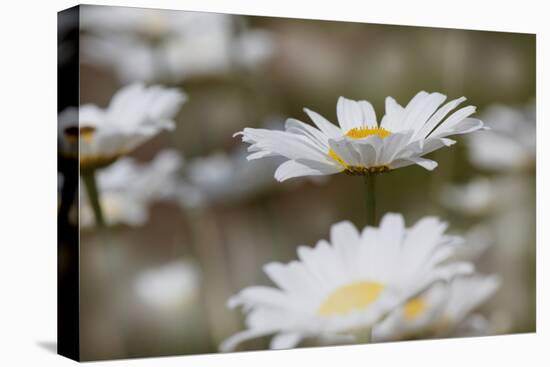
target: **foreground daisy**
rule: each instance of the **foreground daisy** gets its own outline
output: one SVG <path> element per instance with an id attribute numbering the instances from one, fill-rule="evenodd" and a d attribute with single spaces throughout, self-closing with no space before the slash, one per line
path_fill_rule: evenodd
<path id="1" fill-rule="evenodd" d="M 302 339 L 312 337 L 337 339 L 347 336 L 357 341 L 356 335 L 369 334 L 369 330 L 388 313 L 438 280 L 447 280 L 457 275 L 472 272 L 472 264 L 464 262 L 443 262 L 449 258 L 461 240 L 456 237 L 445 235 L 446 224 L 436 218 L 426 217 L 410 228 L 406 228 L 401 214 L 386 214 L 381 221 L 380 227 L 366 227 L 361 233 L 349 222 L 341 222 L 331 226 L 330 243 L 324 240 L 319 241 L 315 248 L 298 247 L 298 260 L 287 264 L 269 263 L 263 269 L 279 288 L 260 286 L 248 287 L 227 301 L 230 308 L 241 306 L 247 314 L 246 321 L 247 329 L 228 338 L 219 348 L 223 351 L 233 350 L 241 341 L 267 335 L 275 335 L 270 344 L 271 349 L 291 348 L 299 344 Z"/>
<path id="2" fill-rule="evenodd" d="M 161 131 L 174 129 L 175 125 L 173 119 L 180 107 L 185 102 L 186 97 L 181 91 L 157 86 L 147 87 L 139 82 L 123 88 L 114 95 L 108 107 L 104 109 L 90 104 L 82 105 L 80 109 L 69 108 L 60 114 L 58 137 L 60 154 L 68 158 L 79 158 L 81 170 L 91 170 L 109 165 L 121 156 L 129 152 Z"/>
<path id="3" fill-rule="evenodd" d="M 109 226 L 123 224 L 131 226 L 138 226 L 144 224 L 148 218 L 148 208 L 151 203 L 171 197 L 177 189 L 177 175 L 182 163 L 181 157 L 176 152 L 167 150 L 160 153 L 150 163 L 137 163 L 133 158 L 123 158 L 98 173 L 97 178 L 97 184 L 100 192 L 99 203 L 102 209 L 105 223 Z M 87 228 L 93 226 L 95 221 L 93 209 L 88 196 L 81 189 L 80 204 L 80 227 Z"/>
<path id="4" fill-rule="evenodd" d="M 366 101 L 356 101 L 340 97 L 337 104 L 337 114 L 339 126 L 333 124 L 319 114 L 308 109 L 304 109 L 317 128 L 311 126 L 295 119 L 288 119 L 284 131 L 247 128 L 235 135 L 242 135 L 243 142 L 250 143 L 248 160 L 281 155 L 289 160 L 281 164 L 275 173 L 275 179 L 282 181 L 295 177 L 315 175 L 327 175 L 343 172 L 354 175 L 383 172 L 415 164 L 431 171 L 437 166 L 437 162 L 421 157 L 442 147 L 451 145 L 456 142 L 447 136 L 468 133 L 484 128 L 483 121 L 468 117 L 475 112 L 475 106 L 467 106 L 447 115 L 466 99 L 462 97 L 451 101 L 441 106 L 447 97 L 443 94 L 420 91 L 404 108 L 391 97 L 386 97 L 386 113 L 378 124 L 372 104 Z"/>
<path id="5" fill-rule="evenodd" d="M 374 342 L 434 337 L 442 337 L 454 335 L 457 331 L 462 335 L 467 334 L 482 335 L 491 331 L 479 326 L 487 324 L 481 315 L 471 315 L 472 312 L 491 297 L 499 287 L 500 281 L 496 276 L 485 276 L 477 275 L 465 277 L 458 277 L 447 283 L 438 283 L 422 294 L 414 298 L 388 315 L 384 320 L 373 328 L 372 337 Z"/>

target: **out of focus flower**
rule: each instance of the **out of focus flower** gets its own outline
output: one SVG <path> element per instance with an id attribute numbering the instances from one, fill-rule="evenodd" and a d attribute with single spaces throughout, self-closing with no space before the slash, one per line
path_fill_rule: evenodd
<path id="1" fill-rule="evenodd" d="M 536 155 L 536 104 L 532 102 L 523 108 L 514 108 L 502 105 L 495 105 L 487 109 L 482 118 L 492 130 L 470 136 L 468 140 L 469 154 L 472 163 L 480 168 L 493 171 L 516 171 L 534 168 Z"/>
<path id="2" fill-rule="evenodd" d="M 391 97 L 386 97 L 386 113 L 379 125 L 372 105 L 366 101 L 355 101 L 340 97 L 337 104 L 338 127 L 310 109 L 304 109 L 317 128 L 294 119 L 288 119 L 284 131 L 247 128 L 237 134 L 242 136 L 243 141 L 250 144 L 248 160 L 274 156 L 281 156 L 289 160 L 281 164 L 275 173 L 275 178 L 280 181 L 302 176 L 328 175 L 343 172 L 354 175 L 383 172 L 415 164 L 431 171 L 437 166 L 437 162 L 421 157 L 442 147 L 451 145 L 456 142 L 447 136 L 468 133 L 484 128 L 483 122 L 477 119 L 467 117 L 475 112 L 475 106 L 466 106 L 445 117 L 463 101 L 464 97 L 451 101 L 440 107 L 446 99 L 446 95 L 421 91 L 403 108 Z"/>
<path id="3" fill-rule="evenodd" d="M 486 335 L 491 333 L 488 322 L 480 315 L 471 315 L 472 312 L 491 297 L 499 287 L 500 282 L 497 276 L 487 276 L 476 275 L 464 277 L 457 277 L 448 283 L 437 283 L 428 290 L 409 301 L 403 306 L 393 311 L 381 322 L 374 327 L 372 333 L 373 341 L 377 342 L 410 339 L 421 338 L 453 336 L 455 332 L 459 332 L 461 336 Z"/>
<path id="4" fill-rule="evenodd" d="M 136 278 L 134 284 L 134 289 L 139 300 L 149 307 L 161 312 L 172 311 L 180 311 L 187 306 L 191 304 L 197 298 L 199 290 L 200 278 L 199 270 L 196 264 L 188 260 L 180 260 L 143 271 Z"/>
<path id="5" fill-rule="evenodd" d="M 136 83 L 123 88 L 114 95 L 108 107 L 103 109 L 91 104 L 83 105 L 79 109 L 71 107 L 62 112 L 59 117 L 58 129 L 58 138 L 59 150 L 63 156 L 80 160 L 80 166 L 83 170 L 99 168 L 109 165 L 121 156 L 129 152 L 161 131 L 174 129 L 175 125 L 173 119 L 186 98 L 185 94 L 176 89 L 169 89 L 159 86 L 147 87 L 140 83 Z"/>
<path id="6" fill-rule="evenodd" d="M 462 185 L 450 185 L 444 188 L 441 195 L 441 201 L 444 206 L 448 208 L 463 214 L 473 216 L 479 216 L 493 214 L 506 209 L 528 206 L 526 195 L 530 189 L 530 182 L 522 177 L 500 177 L 490 178 L 478 177 L 467 183 Z"/>
<path id="7" fill-rule="evenodd" d="M 142 225 L 148 218 L 148 206 L 152 202 L 172 197 L 177 185 L 177 175 L 181 165 L 181 158 L 175 151 L 163 151 L 152 162 L 139 164 L 130 158 L 125 158 L 100 171 L 97 178 L 99 187 L 101 191 L 100 204 L 103 209 L 106 223 L 110 225 L 123 224 L 134 226 Z M 87 196 L 81 190 L 80 203 L 80 226 L 87 227 L 94 225 L 94 215 Z"/>
<path id="8" fill-rule="evenodd" d="M 246 151 L 240 149 L 231 153 L 219 152 L 203 157 L 198 157 L 189 161 L 185 169 L 185 174 L 178 191 L 178 200 L 185 207 L 197 207 L 219 202 L 230 202 L 254 195 L 273 185 L 272 173 L 281 161 L 276 159 L 268 162 L 255 162 L 251 164 L 246 161 Z"/>
<path id="9" fill-rule="evenodd" d="M 263 31 L 252 31 L 245 29 L 238 32 L 234 16 L 222 14 L 119 7 L 86 6 L 81 16 L 82 28 L 88 31 L 82 42 L 84 55 L 87 60 L 113 67 L 120 78 L 124 81 L 179 81 L 192 76 L 224 73 L 236 66 L 252 66 L 266 60 L 272 52 L 272 41 L 270 35 Z"/>
<path id="10" fill-rule="evenodd" d="M 461 239 L 457 237 L 445 235 L 446 224 L 433 217 L 424 218 L 410 228 L 405 228 L 403 217 L 399 214 L 386 214 L 378 227 L 366 227 L 361 233 L 349 222 L 341 222 L 331 226 L 331 243 L 321 239 L 314 248 L 298 247 L 298 260 L 287 264 L 269 263 L 263 269 L 279 288 L 256 286 L 244 289 L 228 301 L 229 308 L 241 306 L 247 314 L 246 321 L 247 329 L 230 337 L 219 347 L 223 351 L 233 350 L 240 342 L 257 337 L 275 334 L 269 346 L 274 350 L 294 347 L 307 337 L 336 338 L 343 335 L 351 336 L 369 329 L 394 309 L 439 280 L 449 280 L 455 276 L 472 272 L 472 264 L 465 262 L 446 262 Z"/>

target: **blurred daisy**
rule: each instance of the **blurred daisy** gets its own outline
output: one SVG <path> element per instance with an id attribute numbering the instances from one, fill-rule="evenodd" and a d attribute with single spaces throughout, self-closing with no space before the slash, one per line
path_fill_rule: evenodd
<path id="1" fill-rule="evenodd" d="M 528 198 L 528 194 L 532 188 L 532 184 L 529 180 L 522 177 L 497 177 L 493 178 L 481 177 L 477 177 L 467 183 L 460 185 L 449 185 L 444 188 L 440 196 L 442 204 L 446 207 L 465 215 L 474 216 L 480 216 L 498 213 L 503 210 L 512 209 L 529 206 Z"/>
<path id="2" fill-rule="evenodd" d="M 177 185 L 177 177 L 181 164 L 181 157 L 175 151 L 164 151 L 157 155 L 151 163 L 138 163 L 130 158 L 125 158 L 100 171 L 97 178 L 99 188 L 102 194 L 99 200 L 104 213 L 106 223 L 109 225 L 124 224 L 132 226 L 138 226 L 144 224 L 148 216 L 148 207 L 151 202 L 161 200 L 172 197 Z M 80 204 L 80 225 L 85 228 L 94 225 L 94 215 L 87 196 L 81 189 Z"/>
<path id="3" fill-rule="evenodd" d="M 481 315 L 470 315 L 473 311 L 489 299 L 496 291 L 500 284 L 499 277 L 475 275 L 466 277 L 457 277 L 448 283 L 437 283 L 425 292 L 409 301 L 403 306 L 393 311 L 381 322 L 374 327 L 372 333 L 373 341 L 377 342 L 421 338 L 450 336 L 459 331 L 461 335 L 482 335 L 492 332 L 487 328 L 488 324 Z"/>
<path id="4" fill-rule="evenodd" d="M 446 99 L 445 95 L 421 91 L 403 108 L 391 97 L 386 97 L 386 113 L 379 124 L 372 106 L 368 101 L 355 101 L 340 97 L 337 104 L 338 127 L 320 115 L 308 109 L 304 109 L 317 128 L 294 119 L 288 119 L 284 131 L 247 128 L 235 135 L 242 135 L 243 142 L 250 143 L 248 160 L 252 160 L 271 156 L 282 156 L 289 159 L 275 171 L 275 178 L 280 181 L 295 177 L 317 175 L 327 175 L 343 172 L 354 175 L 383 172 L 415 164 L 432 171 L 438 163 L 421 157 L 442 147 L 451 145 L 456 142 L 447 136 L 468 133 L 484 128 L 483 121 L 468 117 L 475 112 L 475 106 L 468 106 L 446 115 L 464 101 L 464 97 L 453 100 L 440 107 Z"/>
<path id="5" fill-rule="evenodd" d="M 271 55 L 272 43 L 270 35 L 263 31 L 250 31 L 243 28 L 239 34 L 232 15 L 222 14 L 119 7 L 86 6 L 81 16 L 82 28 L 88 31 L 82 42 L 84 57 L 89 61 L 113 67 L 120 78 L 126 82 L 139 80 L 148 81 L 180 81 L 191 76 L 224 73 L 236 65 L 251 66 L 263 62 Z"/>
<path id="6" fill-rule="evenodd" d="M 198 266 L 194 263 L 188 260 L 176 261 L 157 267 L 146 270 L 138 274 L 134 283 L 134 290 L 139 300 L 144 304 L 151 308 L 161 311 L 179 311 L 192 303 L 198 296 L 200 279 Z"/>
<path id="7" fill-rule="evenodd" d="M 80 160 L 80 167 L 85 170 L 99 168 L 109 165 L 122 155 L 129 152 L 161 131 L 174 129 L 176 123 L 172 120 L 187 97 L 178 89 L 169 89 L 159 86 L 147 87 L 140 83 L 136 83 L 123 88 L 114 95 L 108 107 L 103 109 L 91 104 L 83 105 L 78 109 L 71 107 L 62 112 L 59 117 L 58 132 L 59 150 L 63 156 Z"/>
<path id="8" fill-rule="evenodd" d="M 255 194 L 273 186 L 272 173 L 280 161 L 259 162 L 247 163 L 245 158 L 247 154 L 243 148 L 231 153 L 219 152 L 202 157 L 195 158 L 189 161 L 185 169 L 185 175 L 179 188 L 178 198 L 183 207 L 197 207 L 206 205 L 210 203 L 235 201 Z"/>
<path id="9" fill-rule="evenodd" d="M 223 351 L 233 350 L 240 342 L 257 337 L 275 334 L 269 346 L 273 349 L 292 348 L 308 337 L 337 338 L 346 335 L 353 338 L 357 334 L 368 330 L 391 311 L 435 282 L 441 280 L 447 280 L 457 275 L 471 273 L 472 264 L 464 262 L 446 262 L 461 239 L 457 237 L 445 235 L 446 224 L 435 218 L 424 218 L 410 228 L 405 228 L 403 217 L 398 214 L 386 214 L 378 227 L 366 227 L 360 234 L 350 222 L 341 222 L 331 226 L 330 243 L 322 239 L 315 248 L 298 247 L 298 260 L 287 264 L 269 263 L 263 269 L 279 288 L 255 286 L 244 289 L 228 301 L 228 307 L 242 306 L 247 315 L 246 320 L 247 329 L 228 338 L 219 348 Z"/>
<path id="10" fill-rule="evenodd" d="M 476 134 L 469 137 L 468 142 L 470 158 L 473 164 L 480 168 L 495 171 L 514 171 L 534 168 L 536 155 L 536 107 L 534 101 L 523 108 L 514 108 L 502 105 L 496 105 L 489 107 L 483 115 L 483 119 L 491 130 L 481 134 Z"/>

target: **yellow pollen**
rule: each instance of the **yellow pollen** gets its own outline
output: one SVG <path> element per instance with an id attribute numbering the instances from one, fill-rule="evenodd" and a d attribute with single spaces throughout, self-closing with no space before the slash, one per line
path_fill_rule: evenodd
<path id="1" fill-rule="evenodd" d="M 383 139 L 391 135 L 391 132 L 383 128 L 379 127 L 360 127 L 358 128 L 354 128 L 348 131 L 347 131 L 345 135 L 351 138 L 358 139 L 365 138 L 371 136 L 376 135 Z"/>
<path id="2" fill-rule="evenodd" d="M 420 297 L 416 297 L 407 303 L 404 307 L 404 315 L 407 320 L 411 321 L 417 318 L 426 310 L 427 306 L 427 304 L 424 299 Z"/>
<path id="3" fill-rule="evenodd" d="M 354 311 L 365 309 L 378 298 L 384 287 L 382 284 L 376 282 L 362 281 L 338 288 L 328 296 L 318 309 L 318 315 L 323 316 L 346 315 Z"/>
<path id="4" fill-rule="evenodd" d="M 65 129 L 64 133 L 69 143 L 74 144 L 78 141 L 79 135 L 87 143 L 91 142 L 95 134 L 96 129 L 93 127 L 80 127 L 73 126 Z"/>

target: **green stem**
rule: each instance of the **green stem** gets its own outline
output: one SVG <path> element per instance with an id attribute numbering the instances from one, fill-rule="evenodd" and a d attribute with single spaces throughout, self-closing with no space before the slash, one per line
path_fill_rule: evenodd
<path id="1" fill-rule="evenodd" d="M 355 340 L 357 344 L 367 344 L 371 342 L 372 337 L 371 332 L 372 334 L 372 329 L 370 328 L 364 328 L 366 329 L 359 330 L 353 333 L 354 337 L 355 335 Z"/>
<path id="2" fill-rule="evenodd" d="M 367 220 L 367 225 L 371 226 L 375 226 L 377 224 L 376 211 L 376 207 L 375 184 L 375 179 L 376 173 L 367 173 L 364 177 L 366 196 Z"/>
<path id="3" fill-rule="evenodd" d="M 95 170 L 91 170 L 88 172 L 82 173 L 82 178 L 87 191 L 88 197 L 94 214 L 96 227 L 99 229 L 105 229 L 105 223 L 100 203 L 99 197 L 99 193 L 96 180 L 95 174 Z"/>

